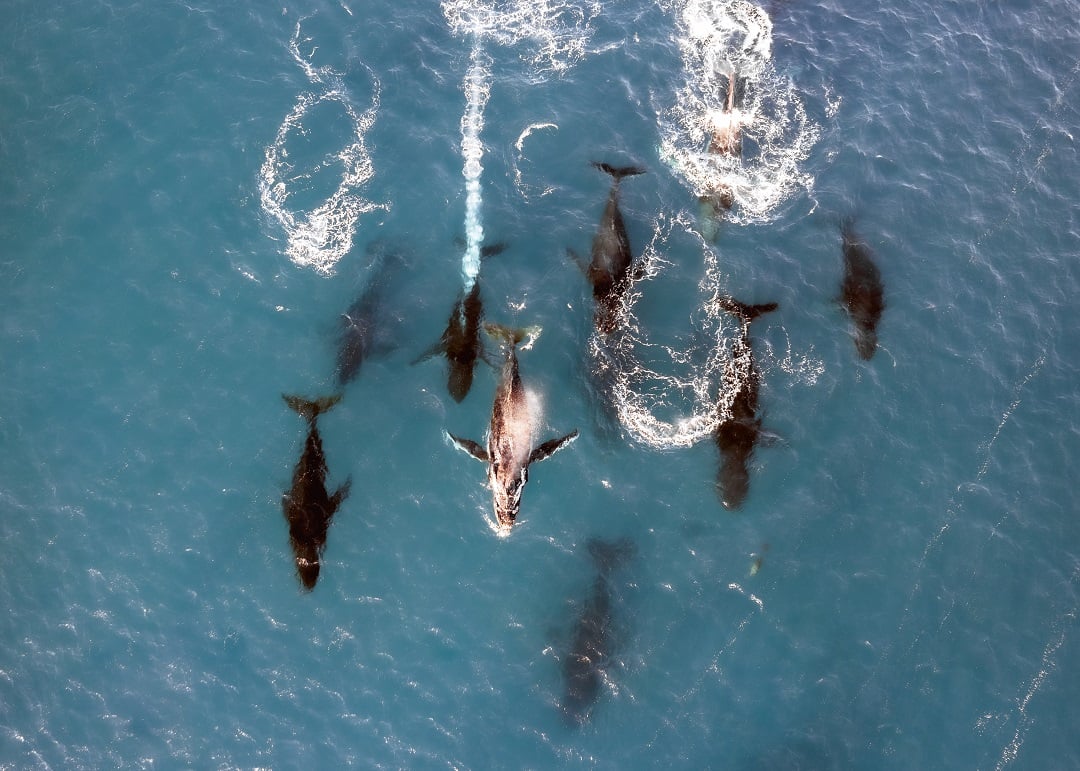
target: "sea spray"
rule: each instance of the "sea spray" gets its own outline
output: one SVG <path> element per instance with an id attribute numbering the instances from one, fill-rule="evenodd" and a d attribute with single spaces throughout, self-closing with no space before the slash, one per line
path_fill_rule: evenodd
<path id="1" fill-rule="evenodd" d="M 482 217 L 482 174 L 484 110 L 490 93 L 493 61 L 483 48 L 486 41 L 501 46 L 512 46 L 526 40 L 532 42 L 531 55 L 521 55 L 539 71 L 562 72 L 583 56 L 591 33 L 589 23 L 601 11 L 598 2 L 577 3 L 558 0 L 516 0 L 499 4 L 477 0 L 444 0 L 442 10 L 452 32 L 471 41 L 470 65 L 463 83 L 467 105 L 461 121 L 463 168 L 466 188 L 466 208 L 465 217 L 466 247 L 461 266 L 463 292 L 471 291 L 479 272 L 481 252 L 484 235 Z"/>
<path id="2" fill-rule="evenodd" d="M 483 144 L 480 138 L 484 122 L 484 109 L 490 93 L 491 59 L 484 51 L 480 41 L 477 37 L 473 42 L 469 69 L 464 82 L 466 109 L 461 120 L 463 166 L 466 188 L 466 212 L 465 217 L 466 247 L 462 262 L 463 291 L 469 292 L 475 283 L 480 267 L 481 249 L 484 238 L 483 224 L 481 219 L 482 197 L 481 177 L 482 171 Z"/>

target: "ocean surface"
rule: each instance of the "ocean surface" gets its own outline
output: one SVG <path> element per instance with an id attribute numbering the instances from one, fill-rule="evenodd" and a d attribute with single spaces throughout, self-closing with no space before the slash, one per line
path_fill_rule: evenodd
<path id="1" fill-rule="evenodd" d="M 1075 471 L 1080 452 L 1080 154 L 1080 6 L 1077 2 L 641 0 L 352 0 L 294 3 L 8 0 L 0 33 L 0 690 L 0 768 L 364 768 L 1067 769 L 1080 767 L 1080 522 Z M 445 358 L 412 363 L 440 338 L 457 297 L 478 280 L 488 321 L 543 330 L 518 361 L 536 413 L 537 442 L 578 429 L 578 440 L 532 468 L 515 528 L 497 532 L 484 466 L 452 446 L 445 432 L 483 442 L 499 372 L 497 346 L 462 403 L 449 397 Z M 331 523 L 316 589 L 301 589 L 282 506 L 308 427 L 281 397 L 340 393 L 343 401 L 318 419 L 332 491 L 351 479 L 351 490 Z M 749 495 L 737 511 L 720 505 L 715 430 L 742 370 L 731 356 L 741 328 L 716 300 L 780 304 L 750 326 L 764 435 L 751 458 Z M 613 181 L 590 162 L 645 169 L 619 183 L 619 203 L 640 272 L 621 309 L 621 334 L 594 331 L 592 290 L 568 250 L 587 258 Z M 858 356 L 840 296 L 843 221 L 851 224 L 879 266 L 886 300 L 873 359 Z M 342 314 L 372 287 L 379 289 L 379 343 L 344 387 L 336 374 Z M 568 719 L 566 672 L 584 619 L 601 623 L 596 692 L 579 721 Z M 742 157 L 706 153 L 734 69 L 745 82 Z M 588 545 L 630 543 L 632 555 L 606 573 Z M 718 222 L 697 201 L 724 184 L 735 204 Z"/>

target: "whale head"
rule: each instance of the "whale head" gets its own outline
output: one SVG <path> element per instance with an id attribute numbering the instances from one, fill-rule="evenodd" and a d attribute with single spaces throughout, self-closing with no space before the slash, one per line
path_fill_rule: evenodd
<path id="1" fill-rule="evenodd" d="M 514 525 L 520 509 L 521 498 L 524 486 L 528 478 L 527 466 L 522 466 L 514 473 L 508 469 L 509 473 L 500 473 L 500 469 L 497 464 L 493 464 L 490 475 L 490 480 L 493 491 L 493 502 L 495 518 L 500 529 L 508 530 Z"/>

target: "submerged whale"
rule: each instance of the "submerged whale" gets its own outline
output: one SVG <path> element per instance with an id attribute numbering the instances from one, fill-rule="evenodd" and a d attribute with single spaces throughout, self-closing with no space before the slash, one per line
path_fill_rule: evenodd
<path id="1" fill-rule="evenodd" d="M 643 174 L 645 170 L 638 167 L 627 167 L 617 168 L 605 163 L 594 162 L 593 166 L 610 175 L 613 180 L 605 208 L 592 243 L 591 262 L 587 266 L 575 252 L 570 252 L 582 268 L 592 285 L 595 304 L 594 321 L 597 331 L 608 334 L 615 330 L 623 296 L 638 276 L 633 269 L 633 257 L 624 221 L 619 206 L 619 188 L 621 179 L 627 176 Z"/>
<path id="2" fill-rule="evenodd" d="M 320 569 L 320 557 L 325 547 L 328 528 L 332 518 L 349 491 L 351 480 L 346 481 L 333 495 L 328 494 L 325 483 L 328 470 L 317 425 L 318 415 L 332 408 L 340 399 L 340 394 L 315 400 L 307 400 L 297 396 L 283 396 L 289 407 L 308 420 L 309 428 L 303 452 L 294 470 L 291 489 L 283 496 L 282 503 L 285 516 L 289 524 L 291 546 L 294 552 L 298 575 L 305 588 L 310 591 L 318 580 Z"/>
<path id="3" fill-rule="evenodd" d="M 861 358 L 868 360 L 874 355 L 877 345 L 877 326 L 885 307 L 884 290 L 879 270 L 869 247 L 854 231 L 852 222 L 849 218 L 841 224 L 844 264 L 844 275 L 842 280 L 840 301 L 853 321 L 855 346 Z"/>
<path id="4" fill-rule="evenodd" d="M 719 424 L 714 431 L 714 438 L 722 459 L 717 479 L 717 491 L 725 508 L 732 510 L 741 506 L 749 490 L 749 462 L 762 431 L 761 420 L 757 415 L 760 374 L 756 368 L 749 336 L 750 323 L 759 316 L 776 309 L 778 304 L 747 305 L 726 297 L 718 301 L 722 308 L 740 320 L 741 331 L 732 344 L 732 367 L 736 391 L 731 408 L 731 416 Z"/>
<path id="5" fill-rule="evenodd" d="M 341 317 L 340 334 L 336 373 L 339 386 L 344 386 L 358 375 L 362 364 L 365 360 L 392 347 L 393 327 L 401 320 L 396 318 L 387 310 L 385 297 L 389 281 L 402 265 L 401 255 L 394 252 L 378 254 L 370 283 L 349 308 Z"/>
<path id="6" fill-rule="evenodd" d="M 547 458 L 578 436 L 577 429 L 560 438 L 549 440 L 534 448 L 533 441 L 534 426 L 526 392 L 519 374 L 516 347 L 527 334 L 527 330 L 512 329 L 485 323 L 485 330 L 492 336 L 501 340 L 506 350 L 506 358 L 502 368 L 495 394 L 486 448 L 474 441 L 447 434 L 460 449 L 488 464 L 488 483 L 492 490 L 494 513 L 499 530 L 506 533 L 513 525 L 519 512 L 521 496 L 528 477 L 528 465 Z"/>
<path id="7" fill-rule="evenodd" d="M 591 594 L 587 599 L 576 624 L 573 640 L 562 662 L 564 693 L 561 706 L 564 717 L 572 725 L 581 725 L 587 721 L 593 706 L 598 699 L 602 683 L 618 645 L 614 621 L 611 575 L 624 562 L 634 555 L 634 546 L 630 540 L 607 541 L 592 539 L 586 544 L 597 571 Z"/>
<path id="8" fill-rule="evenodd" d="M 448 365 L 448 391 L 455 401 L 461 402 L 471 389 L 477 360 L 485 354 L 480 333 L 484 313 L 479 281 L 473 283 L 468 293 L 462 292 L 454 304 L 445 330 L 438 341 L 412 363 L 415 364 L 437 355 L 445 355 Z M 485 258 L 502 252 L 506 247 L 502 243 L 481 248 L 481 257 Z"/>

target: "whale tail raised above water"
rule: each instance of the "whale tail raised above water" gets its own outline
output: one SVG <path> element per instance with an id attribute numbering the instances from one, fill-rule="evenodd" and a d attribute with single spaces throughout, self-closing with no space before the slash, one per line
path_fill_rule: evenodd
<path id="1" fill-rule="evenodd" d="M 624 177 L 629 176 L 638 175 L 646 173 L 645 169 L 637 166 L 615 167 L 607 163 L 593 161 L 592 165 L 596 168 L 610 175 L 617 182 Z"/>
<path id="2" fill-rule="evenodd" d="M 295 395 L 282 395 L 288 406 L 300 415 L 310 421 L 314 421 L 320 414 L 328 411 L 342 399 L 341 393 L 312 400 Z"/>
<path id="3" fill-rule="evenodd" d="M 747 322 L 753 321 L 759 316 L 769 312 L 775 311 L 778 307 L 777 302 L 753 305 L 743 303 L 729 297 L 720 297 L 717 302 L 722 309 L 735 316 Z"/>

